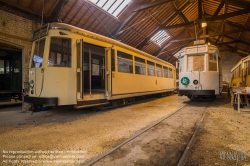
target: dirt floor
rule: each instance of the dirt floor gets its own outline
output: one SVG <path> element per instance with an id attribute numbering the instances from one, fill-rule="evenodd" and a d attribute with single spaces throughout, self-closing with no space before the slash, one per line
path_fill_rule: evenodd
<path id="1" fill-rule="evenodd" d="M 133 140 L 129 142 L 112 153 L 106 157 L 93 164 L 95 166 L 125 165 L 146 166 L 156 165 L 160 166 L 173 165 L 177 165 L 178 161 L 186 147 L 195 129 L 197 123 L 202 116 L 209 102 L 188 102 L 188 105 L 179 110 L 179 111 L 166 119 L 154 127 Z"/>
<path id="2" fill-rule="evenodd" d="M 216 101 L 218 102 L 214 102 L 209 106 L 208 111 L 197 137 L 195 141 L 195 144 L 193 149 L 186 164 L 188 166 L 193 166 L 208 165 L 206 166 L 217 165 L 224 166 L 237 165 L 250 166 L 250 112 L 241 112 L 239 115 L 236 110 L 235 112 L 229 103 L 227 103 Z"/>
<path id="3" fill-rule="evenodd" d="M 75 110 L 70 107 L 64 107 L 55 109 L 48 111 L 35 113 L 31 116 L 31 112 L 22 113 L 21 107 L 0 107 L 0 150 L 1 154 L 0 161 L 2 165 L 31 165 L 81 165 L 108 151 L 131 136 L 184 106 L 190 103 L 186 97 L 180 97 L 174 95 L 161 98 L 148 98 L 141 101 L 140 103 L 129 106 L 103 111 L 96 111 L 91 109 Z M 228 102 L 218 100 L 210 104 L 206 115 L 187 161 L 185 165 L 237 165 L 250 165 L 250 113 L 243 113 L 239 114 L 232 108 Z M 127 144 L 131 146 L 130 151 L 125 150 L 119 154 L 115 155 L 120 159 L 123 158 L 126 162 L 120 163 L 123 165 L 173 165 L 172 159 L 178 160 L 185 148 L 186 144 L 195 128 L 197 121 L 201 116 L 205 106 L 198 102 L 197 104 L 189 106 L 188 110 L 173 119 L 158 126 L 158 136 L 147 131 L 144 141 L 133 140 L 136 142 Z M 240 155 L 237 162 L 231 158 L 226 158 L 229 152 L 236 152 Z M 140 160 L 130 160 L 131 156 L 139 155 Z M 246 158 L 243 157 L 246 151 Z M 149 158 L 145 153 L 150 154 Z M 167 153 L 158 153 L 162 151 Z"/>

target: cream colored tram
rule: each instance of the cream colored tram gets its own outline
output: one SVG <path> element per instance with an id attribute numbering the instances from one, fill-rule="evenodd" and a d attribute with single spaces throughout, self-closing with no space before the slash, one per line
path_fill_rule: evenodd
<path id="1" fill-rule="evenodd" d="M 183 48 L 180 52 L 175 55 L 179 60 L 179 95 L 182 96 L 184 95 L 191 99 L 204 98 L 213 98 L 217 96 L 215 95 L 220 95 L 222 88 L 222 78 L 221 73 L 222 69 L 221 66 L 221 58 L 218 50 L 216 46 L 204 44 L 205 45 L 197 45 Z"/>
<path id="2" fill-rule="evenodd" d="M 114 106 L 121 104 L 125 104 L 134 100 L 133 97 L 159 93 L 164 94 L 171 92 L 176 88 L 175 67 L 169 63 L 117 41 L 67 24 L 59 23 L 51 23 L 44 26 L 40 29 L 34 32 L 33 39 L 32 55 L 30 63 L 29 76 L 29 94 L 25 96 L 24 101 L 36 105 L 44 105 L 48 104 L 61 105 L 73 105 L 77 108 L 81 108 L 102 105 L 106 105 L 110 104 Z"/>
<path id="3" fill-rule="evenodd" d="M 231 86 L 248 86 L 246 85 L 250 86 L 250 55 L 246 57 L 241 59 L 231 70 Z"/>

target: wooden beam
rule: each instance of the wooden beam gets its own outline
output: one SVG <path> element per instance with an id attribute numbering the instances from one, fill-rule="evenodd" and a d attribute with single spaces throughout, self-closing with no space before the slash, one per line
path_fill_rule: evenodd
<path id="1" fill-rule="evenodd" d="M 217 16 L 224 5 L 225 4 L 224 0 L 222 0 L 218 7 L 213 15 L 213 17 L 216 17 Z"/>
<path id="2" fill-rule="evenodd" d="M 171 22 L 174 18 L 180 14 L 181 11 L 182 13 L 182 9 L 183 10 L 191 3 L 188 1 L 178 10 L 167 20 L 161 25 L 149 36 L 145 39 L 144 40 L 142 43 L 137 46 L 137 49 L 142 49 L 153 36 L 157 33 L 159 32 L 157 31 L 164 29 L 164 26 Z"/>
<path id="3" fill-rule="evenodd" d="M 137 10 L 136 12 L 132 12 L 118 27 L 112 32 L 112 36 L 114 36 L 114 37 L 118 34 L 119 34 L 121 30 L 126 24 L 127 23 L 137 14 Z M 143 0 L 142 3 L 148 2 L 147 1 L 147 0 Z"/>
<path id="4" fill-rule="evenodd" d="M 185 27 L 189 26 L 194 25 L 194 22 L 187 22 L 189 23 L 184 23 L 167 26 L 161 28 L 165 30 L 171 29 L 183 27 Z"/>
<path id="5" fill-rule="evenodd" d="M 238 43 L 240 43 L 244 44 L 248 46 L 250 45 L 250 43 L 240 40 L 234 40 L 236 39 L 227 35 L 221 35 L 232 40 L 238 41 Z"/>
<path id="6" fill-rule="evenodd" d="M 235 40 L 227 42 L 225 42 L 217 43 L 216 45 L 218 46 L 223 45 L 227 45 L 235 43 L 239 43 L 239 41 Z"/>
<path id="7" fill-rule="evenodd" d="M 183 39 L 171 40 L 171 43 L 179 42 L 188 41 L 193 41 L 197 39 L 195 38 L 187 38 Z"/>
<path id="8" fill-rule="evenodd" d="M 244 29 L 237 29 L 233 30 L 224 32 L 216 33 L 209 35 L 209 37 L 221 36 L 233 33 L 238 33 L 244 31 Z M 210 31 L 210 28 L 209 29 Z"/>
<path id="9" fill-rule="evenodd" d="M 243 14 L 250 13 L 250 8 L 246 8 L 248 9 L 245 9 L 238 11 L 224 14 L 214 17 L 213 16 L 205 19 L 197 20 L 197 22 L 209 21 L 213 21 L 225 19 L 239 15 Z M 163 27 L 161 28 L 165 30 L 169 29 L 178 28 L 192 25 L 195 22 L 189 22 L 185 23 L 177 24 Z M 242 26 L 241 27 L 243 28 L 247 28 L 249 30 L 250 28 L 249 28 Z"/>
<path id="10" fill-rule="evenodd" d="M 182 18 L 185 23 L 188 23 L 189 22 L 185 15 L 181 12 L 180 12 L 179 16 Z"/>
<path id="11" fill-rule="evenodd" d="M 199 20 L 202 21 L 212 21 L 225 19 L 236 16 L 248 13 L 250 13 L 250 8 L 245 8 L 245 9 L 237 11 L 224 14 L 217 16 L 213 16 L 205 19 Z"/>
<path id="12" fill-rule="evenodd" d="M 127 17 L 127 19 L 120 24 L 120 26 L 115 29 L 112 33 L 113 36 L 115 36 L 120 33 L 121 29 L 125 26 L 125 24 L 131 20 L 136 14 L 136 12 L 132 12 L 134 13 L 131 13 L 129 17 Z"/>
<path id="13" fill-rule="evenodd" d="M 198 19 L 202 19 L 203 14 L 202 13 L 202 0 L 198 0 Z"/>
<path id="14" fill-rule="evenodd" d="M 56 21 L 57 22 L 61 12 L 63 8 L 69 1 L 70 0 L 60 0 L 52 12 L 49 18 L 50 23 L 51 22 Z"/>
<path id="15" fill-rule="evenodd" d="M 158 0 L 145 4 L 140 5 L 140 6 L 133 11 L 134 12 L 136 12 L 150 8 L 161 5 L 162 4 L 170 2 L 173 2 L 175 0 Z"/>
<path id="16" fill-rule="evenodd" d="M 249 8 L 250 7 L 250 3 L 246 1 L 240 0 L 224 0 L 226 3 L 240 7 L 245 8 Z"/>
<path id="17" fill-rule="evenodd" d="M 226 20 L 225 20 L 222 22 L 228 25 L 235 26 L 235 27 L 244 29 L 248 31 L 250 31 L 250 27 L 241 25 L 241 24 L 236 23 Z"/>
<path id="18" fill-rule="evenodd" d="M 250 44 L 250 43 L 240 40 L 234 38 L 227 35 L 229 33 L 223 32 L 219 35 L 225 37 L 232 40 L 237 41 L 239 43 L 241 43 L 249 46 Z M 217 32 L 211 28 L 209 28 L 210 31 Z"/>

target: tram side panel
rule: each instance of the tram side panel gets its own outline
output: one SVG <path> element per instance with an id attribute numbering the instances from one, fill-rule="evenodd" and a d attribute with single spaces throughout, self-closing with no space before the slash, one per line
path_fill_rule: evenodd
<path id="1" fill-rule="evenodd" d="M 123 95 L 121 94 L 128 95 L 132 95 L 138 93 L 157 93 L 158 90 L 159 92 L 159 93 L 163 91 L 173 91 L 174 87 L 174 82 L 173 78 L 168 78 L 152 76 L 134 74 L 130 74 L 117 72 L 113 72 L 112 75 L 112 95 Z"/>

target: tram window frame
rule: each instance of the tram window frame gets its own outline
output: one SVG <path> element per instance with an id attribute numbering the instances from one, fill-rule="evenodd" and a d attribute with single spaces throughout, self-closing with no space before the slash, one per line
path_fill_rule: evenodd
<path id="1" fill-rule="evenodd" d="M 147 75 L 150 76 L 155 76 L 155 63 L 147 60 Z"/>
<path id="2" fill-rule="evenodd" d="M 47 41 L 46 38 L 42 38 L 33 43 L 33 53 L 31 61 L 32 61 L 31 66 L 31 68 L 38 68 L 42 67 L 42 66 L 44 59 L 44 53 L 46 41 Z M 39 48 L 38 50 L 38 46 L 39 44 Z M 36 53 L 39 55 L 34 54 Z M 40 48 L 41 46 L 41 50 Z M 36 60 L 38 61 L 35 61 Z"/>
<path id="3" fill-rule="evenodd" d="M 192 55 L 188 55 L 187 58 L 187 63 L 186 61 L 187 65 L 186 63 L 187 67 L 186 68 L 187 72 L 198 71 L 205 71 L 205 54 L 194 54 Z M 203 61 L 202 59 L 203 63 L 199 63 L 202 61 L 200 59 L 198 62 L 194 60 L 194 57 L 198 59 L 200 55 L 201 58 L 202 56 Z M 201 70 L 197 70 L 197 65 L 198 63 L 198 67 L 199 67 L 203 68 Z M 192 59 L 192 63 L 191 61 Z M 196 70 L 194 70 L 195 68 Z"/>
<path id="4" fill-rule="evenodd" d="M 135 74 L 144 75 L 146 75 L 146 63 L 145 65 L 146 60 L 138 57 L 134 56 L 135 66 Z"/>
<path id="5" fill-rule="evenodd" d="M 236 66 L 235 75 L 236 78 L 240 76 L 238 75 L 239 71 L 239 65 L 237 68 Z"/>
<path id="6" fill-rule="evenodd" d="M 21 68 L 20 70 L 21 63 L 19 58 L 15 59 L 17 58 L 13 59 L 13 72 L 16 73 L 20 73 L 20 72 Z"/>
<path id="7" fill-rule="evenodd" d="M 247 64 L 248 64 L 246 60 L 244 63 L 244 77 L 248 75 L 248 70 L 247 72 L 248 67 Z"/>
<path id="8" fill-rule="evenodd" d="M 158 77 L 162 77 L 163 73 L 162 75 L 162 65 L 158 64 L 156 64 L 156 76 Z"/>
<path id="9" fill-rule="evenodd" d="M 117 60 L 118 72 L 127 73 L 133 74 L 133 56 L 131 55 L 118 50 L 117 51 Z"/>
<path id="10" fill-rule="evenodd" d="M 169 68 L 169 78 L 173 78 L 173 69 L 171 68 Z"/>
<path id="11" fill-rule="evenodd" d="M 168 74 L 169 68 L 164 66 L 163 67 L 163 77 L 168 78 L 169 76 L 169 72 Z"/>
<path id="12" fill-rule="evenodd" d="M 184 58 L 182 56 L 179 60 L 179 72 L 182 73 L 183 71 L 183 67 L 182 67 L 184 63 Z"/>
<path id="13" fill-rule="evenodd" d="M 49 50 L 48 65 L 50 67 L 66 67 L 71 68 L 72 66 L 72 39 L 70 38 L 55 37 L 51 37 L 50 40 Z M 54 43 L 52 43 L 52 40 L 55 39 L 57 40 L 60 39 L 62 43 L 63 41 L 61 40 L 64 40 L 68 42 L 67 45 L 68 43 L 67 47 L 64 47 L 63 45 L 59 43 L 55 43 L 59 41 L 54 41 Z M 54 62 L 53 64 L 52 61 L 53 63 L 52 59 L 53 57 Z M 63 47 L 63 51 L 62 49 Z M 65 48 L 65 51 L 64 49 Z"/>
<path id="14" fill-rule="evenodd" d="M 208 54 L 208 63 L 209 61 L 208 66 L 208 71 L 213 71 L 217 72 L 218 70 L 218 63 L 216 54 Z"/>
<path id="15" fill-rule="evenodd" d="M 115 50 L 113 49 L 111 49 L 111 71 L 115 71 Z"/>
<path id="16" fill-rule="evenodd" d="M 239 67 L 239 77 L 242 77 L 242 64 L 240 64 Z"/>

